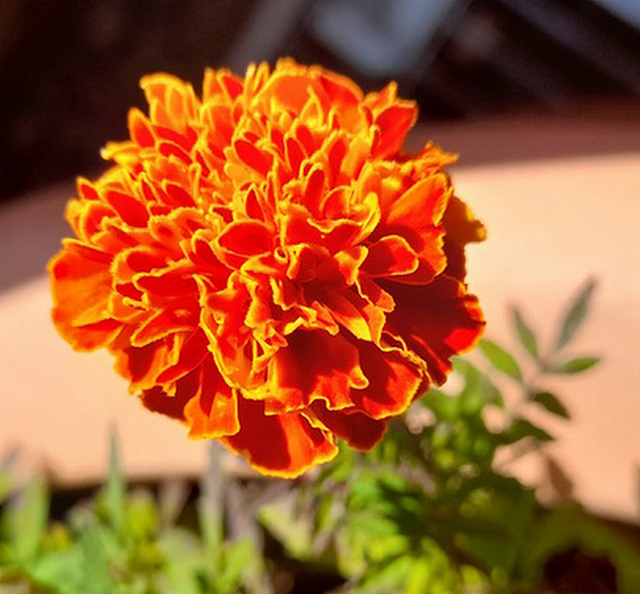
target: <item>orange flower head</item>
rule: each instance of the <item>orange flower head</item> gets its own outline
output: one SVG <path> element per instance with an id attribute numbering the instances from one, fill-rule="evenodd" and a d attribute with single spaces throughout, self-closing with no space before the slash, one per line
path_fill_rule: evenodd
<path id="1" fill-rule="evenodd" d="M 183 421 L 191 438 L 218 439 L 264 474 L 292 478 L 336 455 L 338 438 L 359 449 L 369 449 L 383 437 L 388 420 L 402 413 L 430 384 L 441 384 L 451 368 L 450 357 L 473 346 L 485 325 L 477 299 L 466 290 L 464 245 L 484 238 L 484 228 L 454 193 L 443 167 L 455 160 L 429 143 L 414 156 L 400 150 L 418 112 L 414 103 L 397 98 L 395 83 L 366 96 L 352 81 L 318 67 L 307 67 L 283 58 L 272 72 L 266 64 L 250 67 L 243 80 L 226 70 L 206 70 L 201 99 L 187 82 L 166 74 L 154 74 L 140 81 L 150 108 L 147 116 L 135 108 L 128 113 L 129 141 L 108 144 L 101 154 L 114 165 L 96 181 L 77 180 L 77 196 L 68 203 L 66 216 L 75 234 L 49 263 L 54 304 L 52 317 L 60 333 L 77 350 L 109 349 L 116 358 L 116 368 L 147 408 Z"/>

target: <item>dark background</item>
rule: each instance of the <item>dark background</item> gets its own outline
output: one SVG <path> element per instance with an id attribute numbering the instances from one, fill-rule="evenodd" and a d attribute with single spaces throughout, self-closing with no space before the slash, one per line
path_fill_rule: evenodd
<path id="1" fill-rule="evenodd" d="M 399 81 L 402 95 L 418 99 L 423 120 L 473 119 L 530 109 L 566 113 L 586 103 L 640 106 L 640 33 L 633 25 L 590 0 L 449 0 L 433 22 L 420 24 L 422 0 L 84 0 L 0 0 L 0 199 L 5 200 L 80 174 L 90 175 L 102 168 L 98 150 L 108 141 L 126 138 L 126 111 L 131 104 L 144 107 L 138 81 L 143 74 L 166 70 L 193 82 L 197 90 L 205 67 L 229 66 L 241 74 L 249 61 L 266 59 L 272 62 L 280 55 L 292 55 L 305 63 L 318 63 L 352 76 L 367 89 L 377 88 L 392 77 Z M 350 53 L 325 35 L 318 23 L 336 16 L 335 6 L 354 15 L 390 55 L 414 34 L 415 39 L 395 63 L 362 65 L 371 55 L 354 30 Z M 398 30 L 398 14 L 414 9 L 416 17 L 405 19 L 407 30 Z"/>

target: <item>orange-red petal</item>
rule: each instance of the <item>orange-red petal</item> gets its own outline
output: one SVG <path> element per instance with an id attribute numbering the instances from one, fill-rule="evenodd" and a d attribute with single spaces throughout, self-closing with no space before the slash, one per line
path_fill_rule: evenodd
<path id="1" fill-rule="evenodd" d="M 337 454 L 338 449 L 331 434 L 312 425 L 302 413 L 284 413 L 276 415 L 265 415 L 263 402 L 240 399 L 238 403 L 238 414 L 240 429 L 236 435 L 221 439 L 231 450 L 244 456 L 252 466 L 264 474 L 285 478 L 294 478 L 315 465 L 329 461 Z"/>
<path id="2" fill-rule="evenodd" d="M 455 195 L 443 167 L 456 159 L 429 144 L 414 156 L 402 153 L 402 144 L 418 113 L 415 103 L 398 99 L 395 82 L 379 93 L 364 94 L 353 81 L 315 66 L 307 67 L 285 58 L 271 71 L 267 64 L 249 67 L 243 80 L 224 70 L 206 70 L 201 99 L 190 84 L 162 72 L 140 81 L 149 105 L 147 114 L 133 108 L 128 115 L 129 140 L 108 144 L 101 154 L 114 165 L 95 181 L 77 180 L 77 197 L 70 201 L 65 214 L 78 240 L 68 240 L 49 266 L 54 300 L 53 318 L 62 336 L 78 349 L 108 348 L 116 357 L 116 368 L 148 408 L 186 423 L 191 438 L 220 439 L 263 473 L 290 478 L 335 456 L 337 437 L 362 450 L 380 441 L 389 418 L 401 414 L 430 382 L 442 382 L 450 368 L 450 357 L 474 344 L 483 326 L 477 300 L 464 287 L 465 244 L 484 238 L 483 227 Z"/>
<path id="3" fill-rule="evenodd" d="M 339 411 L 329 410 L 320 402 L 314 402 L 311 407 L 312 411 L 323 425 L 337 437 L 344 440 L 351 446 L 357 449 L 365 451 L 370 449 L 380 441 L 386 432 L 387 426 L 387 421 L 373 419 L 353 408 Z"/>
<path id="4" fill-rule="evenodd" d="M 359 354 L 356 347 L 340 335 L 332 336 L 323 331 L 297 331 L 288 337 L 288 345 L 277 353 L 270 362 L 267 388 L 268 392 L 268 399 L 265 404 L 266 410 L 269 414 L 301 410 L 315 400 L 323 400 L 329 409 L 338 409 L 353 406 L 351 388 L 364 388 L 367 384 L 367 379 L 363 374 L 359 361 Z"/>
<path id="5" fill-rule="evenodd" d="M 105 253 L 72 241 L 67 241 L 64 250 L 49 263 L 49 270 L 51 275 L 54 306 L 52 316 L 60 333 L 78 350 L 91 350 L 105 346 L 113 339 L 121 327 L 120 323 L 110 318 L 108 310 L 108 301 L 112 289 L 109 268 L 111 257 Z"/>
<path id="6" fill-rule="evenodd" d="M 442 384 L 451 368 L 451 357 L 467 350 L 473 346 L 479 338 L 484 327 L 484 319 L 476 297 L 467 293 L 465 286 L 455 279 L 441 274 L 429 285 L 417 287 L 388 282 L 383 285 L 393 296 L 397 307 L 388 317 L 387 330 L 405 341 L 408 348 L 426 362 L 428 372 L 432 381 L 437 384 Z"/>
<path id="7" fill-rule="evenodd" d="M 184 408 L 185 419 L 190 428 L 188 437 L 200 439 L 216 439 L 224 436 L 235 435 L 241 429 L 238 414 L 238 392 L 226 384 L 216 367 L 212 357 L 208 356 L 200 366 L 198 375 L 197 390 L 195 394 L 186 404 Z"/>

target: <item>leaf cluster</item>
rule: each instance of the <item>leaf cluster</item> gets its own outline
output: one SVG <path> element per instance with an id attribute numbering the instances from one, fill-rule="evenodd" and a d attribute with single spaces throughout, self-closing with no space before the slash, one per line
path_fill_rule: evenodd
<path id="1" fill-rule="evenodd" d="M 546 349 L 520 310 L 513 308 L 510 313 L 517 350 L 513 352 L 492 340 L 482 340 L 478 357 L 455 360 L 452 386 L 432 390 L 412 405 L 405 418 L 391 422 L 385 439 L 369 454 L 343 448 L 336 461 L 291 484 L 271 481 L 261 484 L 256 498 L 247 497 L 245 488 L 223 470 L 218 447 L 212 443 L 210 464 L 201 481 L 197 501 L 188 503 L 189 490 L 178 482 L 162 486 L 157 494 L 145 489 L 128 489 L 124 482 L 114 438 L 107 481 L 95 497 L 73 508 L 63 521 L 50 520 L 50 493 L 43 479 L 35 476 L 24 488 L 16 489 L 10 467 L 0 468 L 0 591 L 10 593 L 222 594 L 288 592 L 276 586 L 278 570 L 267 574 L 267 563 L 280 564 L 282 574 L 290 570 L 287 561 L 296 562 L 299 572 L 341 576 L 345 585 L 335 592 L 432 594 L 535 592 L 547 558 L 571 547 L 612 557 L 620 574 L 620 592 L 640 592 L 640 553 L 574 504 L 549 510 L 540 504 L 534 492 L 510 474 L 508 462 L 527 452 L 542 456 L 546 444 L 553 440 L 544 417 L 568 421 L 571 412 L 547 383 L 559 374 L 570 378 L 596 365 L 596 356 L 566 356 L 587 316 L 595 284 L 589 281 L 563 314 L 552 342 Z M 262 528 L 282 546 L 287 559 L 266 559 Z"/>
<path id="2" fill-rule="evenodd" d="M 0 591 L 40 594 L 227 594 L 268 591 L 255 586 L 262 578 L 261 560 L 251 538 L 224 539 L 222 504 L 213 491 L 220 486 L 221 476 L 219 468 L 210 469 L 204 476 L 194 522 L 183 521 L 188 492 L 185 485 L 169 484 L 155 498 L 149 490 L 128 490 L 124 482 L 114 438 L 109 473 L 105 484 L 95 498 L 72 509 L 64 522 L 49 522 L 50 493 L 41 477 L 34 477 L 25 488 L 12 493 L 10 471 L 6 467 L 1 483 L 7 486 L 0 501 L 4 501 L 0 518 Z"/>
<path id="3" fill-rule="evenodd" d="M 597 357 L 567 358 L 566 353 L 585 321 L 594 289 L 592 280 L 584 287 L 563 314 L 552 346 L 542 350 L 539 338 L 518 309 L 511 309 L 512 328 L 520 350 L 515 354 L 488 338 L 480 343 L 481 360 L 473 364 L 468 357 L 454 361 L 455 391 L 433 389 L 413 404 L 405 419 L 392 422 L 386 437 L 371 453 L 356 453 L 344 447 L 336 462 L 322 469 L 316 478 L 289 498 L 262 508 L 261 519 L 268 530 L 283 543 L 289 555 L 303 562 L 333 566 L 346 579 L 345 592 L 379 593 L 532 592 L 540 581 L 545 560 L 564 547 L 577 544 L 588 550 L 608 548 L 616 557 L 627 592 L 640 591 L 640 582 L 628 558 L 640 561 L 640 554 L 600 527 L 575 505 L 551 510 L 540 505 L 534 491 L 515 479 L 499 461 L 514 458 L 529 450 L 540 452 L 553 437 L 526 414 L 532 408 L 560 419 L 569 419 L 569 411 L 558 396 L 543 385 L 548 377 L 580 373 L 597 364 Z M 504 384 L 516 393 L 515 399 L 503 393 Z"/>

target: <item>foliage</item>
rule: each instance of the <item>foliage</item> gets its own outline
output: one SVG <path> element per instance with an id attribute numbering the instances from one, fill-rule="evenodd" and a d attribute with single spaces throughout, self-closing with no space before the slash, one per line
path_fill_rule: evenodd
<path id="1" fill-rule="evenodd" d="M 222 474 L 217 461 L 217 452 L 212 452 L 212 468 L 204 475 L 197 507 L 196 527 L 177 522 L 185 505 L 187 492 L 176 484 L 168 485 L 156 500 L 149 491 L 139 490 L 128 492 L 124 484 L 114 438 L 109 473 L 105 486 L 95 499 L 72 510 L 66 522 L 48 523 L 49 493 L 42 479 L 36 477 L 22 490 L 14 494 L 7 493 L 1 520 L 0 547 L 0 591 L 4 593 L 117 594 L 231 594 L 260 591 L 259 584 L 263 578 L 260 558 L 251 539 L 224 540 L 222 527 L 223 505 L 220 488 Z"/>
<path id="2" fill-rule="evenodd" d="M 520 352 L 514 353 L 486 338 L 479 344 L 480 360 L 458 359 L 455 363 L 456 391 L 432 390 L 412 406 L 405 420 L 393 423 L 383 443 L 369 454 L 341 453 L 339 459 L 293 495 L 262 509 L 263 524 L 284 544 L 289 555 L 302 561 L 332 565 L 348 580 L 344 591 L 374 593 L 532 592 L 541 577 L 544 562 L 552 555 L 575 544 L 586 551 L 611 554 L 618 568 L 623 592 L 640 592 L 640 553 L 572 504 L 546 510 L 537 500 L 534 492 L 509 474 L 509 463 L 528 452 L 540 452 L 554 438 L 538 420 L 542 413 L 562 419 L 569 419 L 569 412 L 558 396 L 544 384 L 554 375 L 579 373 L 597 364 L 598 357 L 567 358 L 567 352 L 585 319 L 595 284 L 589 281 L 564 313 L 554 343 L 545 350 L 520 310 L 513 308 L 510 316 Z"/>
<path id="3" fill-rule="evenodd" d="M 573 503 L 546 510 L 538 501 L 534 492 L 509 474 L 511 462 L 525 454 L 544 455 L 544 446 L 553 439 L 544 415 L 567 421 L 571 413 L 548 384 L 559 375 L 570 377 L 596 364 L 597 357 L 567 355 L 588 312 L 594 285 L 589 282 L 563 314 L 553 343 L 545 349 L 520 310 L 513 308 L 510 313 L 518 350 L 514 352 L 485 338 L 475 358 L 456 359 L 454 380 L 448 389 L 432 390 L 412 407 L 404 420 L 394 420 L 384 441 L 370 453 L 362 454 L 344 448 L 337 460 L 304 480 L 259 482 L 253 498 L 247 489 L 223 470 L 217 445 L 211 447 L 210 467 L 201 480 L 198 499 L 190 503 L 186 486 L 176 482 L 161 486 L 156 495 L 149 490 L 126 488 L 114 438 L 107 481 L 95 498 L 74 507 L 62 521 L 50 520 L 48 487 L 38 476 L 17 490 L 10 463 L 0 468 L 0 593 L 223 594 L 289 592 L 277 583 L 278 574 L 291 570 L 291 561 L 299 562 L 294 571 L 341 576 L 344 584 L 337 592 L 370 593 L 512 593 L 536 591 L 547 559 L 574 546 L 589 553 L 610 556 L 618 570 L 621 592 L 640 592 L 640 552 Z M 258 514 L 265 530 L 283 545 L 286 559 L 265 556 L 262 532 L 255 519 Z"/>

